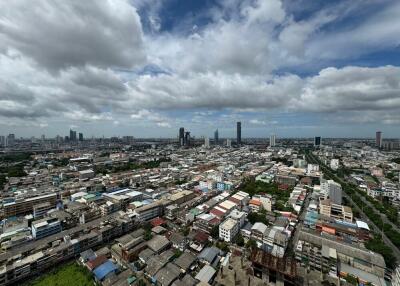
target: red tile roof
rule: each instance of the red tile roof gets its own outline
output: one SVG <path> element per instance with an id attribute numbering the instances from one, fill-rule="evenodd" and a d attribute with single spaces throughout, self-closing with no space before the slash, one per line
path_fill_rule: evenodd
<path id="1" fill-rule="evenodd" d="M 249 201 L 249 205 L 252 204 L 252 205 L 261 206 L 261 201 L 252 199 L 252 200 Z"/>
<path id="2" fill-rule="evenodd" d="M 222 217 L 226 214 L 225 213 L 215 208 L 213 208 L 210 212 L 210 213 L 216 215 L 214 216 Z"/>
<path id="3" fill-rule="evenodd" d="M 151 220 L 151 224 L 153 227 L 160 226 L 166 223 L 167 222 L 163 219 L 159 217 L 156 217 L 158 218 L 153 218 L 155 219 Z"/>
<path id="4" fill-rule="evenodd" d="M 208 240 L 209 236 L 208 234 L 202 231 L 197 231 L 197 232 L 194 237 L 194 240 L 200 242 L 206 242 Z"/>
<path id="5" fill-rule="evenodd" d="M 92 270 L 96 268 L 102 264 L 107 260 L 107 257 L 105 255 L 101 255 L 90 261 L 89 261 L 86 263 L 88 268 L 91 270 Z"/>

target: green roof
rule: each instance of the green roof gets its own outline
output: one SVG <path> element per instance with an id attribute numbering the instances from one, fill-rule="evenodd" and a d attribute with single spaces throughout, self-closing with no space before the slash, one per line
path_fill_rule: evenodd
<path id="1" fill-rule="evenodd" d="M 127 281 L 129 285 L 135 282 L 137 279 L 135 276 L 132 276 L 128 278 Z"/>

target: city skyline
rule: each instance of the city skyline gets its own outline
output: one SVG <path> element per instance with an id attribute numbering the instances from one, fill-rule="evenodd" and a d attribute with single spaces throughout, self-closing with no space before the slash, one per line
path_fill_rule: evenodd
<path id="1" fill-rule="evenodd" d="M 37 137 L 44 133 L 54 136 L 69 128 L 78 129 L 89 136 L 175 137 L 176 129 L 183 125 L 194 134 L 211 137 L 215 128 L 233 138 L 236 130 L 232 123 L 240 120 L 243 124 L 243 138 L 276 133 L 281 137 L 312 137 L 318 134 L 324 137 L 370 137 L 374 130 L 380 130 L 388 137 L 399 137 L 400 79 L 398 33 L 400 3 L 393 1 L 301 1 L 294 4 L 287 0 L 253 1 L 123 1 L 70 1 L 59 4 L 43 0 L 37 2 L 37 9 L 21 9 L 27 2 L 22 0 L 0 3 L 0 94 L 0 134 L 14 133 Z"/>

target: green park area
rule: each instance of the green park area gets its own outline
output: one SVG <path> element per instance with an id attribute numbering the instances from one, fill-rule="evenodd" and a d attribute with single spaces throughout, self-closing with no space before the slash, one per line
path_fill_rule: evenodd
<path id="1" fill-rule="evenodd" d="M 91 286 L 95 285 L 94 279 L 92 277 L 91 273 L 85 268 L 79 265 L 75 261 L 70 263 L 61 265 L 51 270 L 45 274 L 29 282 L 27 282 L 22 286 L 72 286 L 76 285 L 83 286 Z"/>
<path id="2" fill-rule="evenodd" d="M 268 183 L 260 181 L 257 181 L 253 178 L 247 178 L 243 183 L 240 190 L 246 192 L 251 196 L 259 194 L 269 194 L 273 196 L 276 200 L 275 209 L 281 211 L 292 211 L 292 208 L 289 206 L 285 206 L 290 196 L 292 189 L 285 190 L 281 190 L 278 188 L 278 184 L 274 183 Z"/>

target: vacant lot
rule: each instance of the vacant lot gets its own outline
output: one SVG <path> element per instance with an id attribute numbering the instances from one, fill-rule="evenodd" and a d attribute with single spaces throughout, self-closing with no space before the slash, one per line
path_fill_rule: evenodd
<path id="1" fill-rule="evenodd" d="M 94 286 L 94 280 L 90 272 L 85 268 L 81 266 L 74 262 L 70 263 L 63 265 L 51 270 L 45 274 L 32 281 L 25 284 L 25 285 L 36 286 L 50 286 L 48 285 L 57 286 L 71 286 L 75 285 L 86 286 Z"/>

